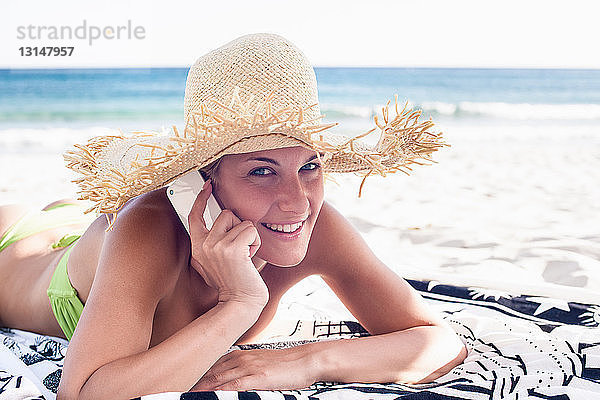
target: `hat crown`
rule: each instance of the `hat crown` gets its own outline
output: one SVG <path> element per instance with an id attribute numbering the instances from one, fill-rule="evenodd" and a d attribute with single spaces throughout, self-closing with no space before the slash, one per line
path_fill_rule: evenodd
<path id="1" fill-rule="evenodd" d="M 274 91 L 271 101 L 272 106 L 278 109 L 290 106 L 299 106 L 303 108 L 318 104 L 305 112 L 305 119 L 309 120 L 320 116 L 317 85 L 315 73 L 306 56 L 291 42 L 279 35 L 264 33 L 257 33 L 240 37 L 200 57 L 190 69 L 187 78 L 184 103 L 184 116 L 186 123 L 192 112 L 200 111 L 200 105 L 210 99 L 212 99 L 229 106 L 237 86 L 241 102 L 248 106 L 247 113 L 252 114 L 263 104 L 270 92 Z M 235 117 L 233 113 L 220 109 L 228 118 Z M 319 124 L 316 119 L 312 124 Z"/>

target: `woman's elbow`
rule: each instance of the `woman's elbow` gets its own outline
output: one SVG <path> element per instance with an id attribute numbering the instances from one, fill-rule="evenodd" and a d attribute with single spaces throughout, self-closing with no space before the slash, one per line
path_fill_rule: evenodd
<path id="1" fill-rule="evenodd" d="M 81 395 L 81 391 L 82 387 L 78 385 L 73 385 L 74 382 L 69 380 L 65 378 L 63 369 L 63 374 L 61 378 L 57 392 L 56 400 L 80 400 L 84 398 Z"/>
<path id="2" fill-rule="evenodd" d="M 62 390 L 60 388 L 57 392 L 56 400 L 79 400 L 79 393 L 77 392 Z"/>
<path id="3" fill-rule="evenodd" d="M 441 331 L 439 335 L 437 335 L 437 342 L 435 346 L 436 352 L 439 356 L 437 360 L 438 364 L 434 366 L 435 370 L 423 378 L 413 383 L 429 383 L 448 373 L 453 369 L 464 361 L 468 353 L 467 349 L 456 333 L 449 326 L 440 326 Z M 442 364 L 439 368 L 440 362 Z"/>

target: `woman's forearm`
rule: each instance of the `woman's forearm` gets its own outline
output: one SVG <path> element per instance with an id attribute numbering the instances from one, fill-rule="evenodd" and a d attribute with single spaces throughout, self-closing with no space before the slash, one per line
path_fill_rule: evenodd
<path id="1" fill-rule="evenodd" d="M 448 372 L 465 358 L 466 350 L 454 332 L 450 328 L 439 326 L 420 326 L 400 331 L 381 335 L 352 339 L 319 342 L 306 345 L 306 353 L 315 372 L 315 381 L 352 382 L 373 382 L 384 383 L 389 382 L 418 383 L 431 381 Z"/>
<path id="2" fill-rule="evenodd" d="M 219 357 L 223 355 L 236 340 L 256 322 L 263 308 L 238 302 L 227 302 L 218 304 L 213 308 L 161 343 L 143 352 L 116 360 L 101 367 L 91 375 L 79 392 L 79 399 L 134 398 L 143 395 L 171 391 L 188 391 Z M 62 399 L 59 393 L 58 399 Z"/>

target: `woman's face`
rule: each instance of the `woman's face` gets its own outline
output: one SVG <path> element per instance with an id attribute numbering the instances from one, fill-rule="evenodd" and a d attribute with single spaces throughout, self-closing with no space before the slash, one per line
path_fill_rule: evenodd
<path id="1" fill-rule="evenodd" d="M 323 177 L 320 163 L 315 152 L 300 146 L 294 147 L 223 156 L 218 168 L 213 193 L 222 207 L 230 210 L 242 220 L 248 220 L 255 223 L 261 239 L 261 245 L 256 256 L 274 265 L 281 266 L 294 266 L 301 262 L 306 254 L 312 231 L 323 202 Z"/>

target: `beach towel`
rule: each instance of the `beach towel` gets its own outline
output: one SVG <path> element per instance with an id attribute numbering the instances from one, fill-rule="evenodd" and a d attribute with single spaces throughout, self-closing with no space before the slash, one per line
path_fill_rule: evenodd
<path id="1" fill-rule="evenodd" d="M 510 294 L 497 290 L 447 285 L 438 282 L 409 280 L 410 284 L 417 289 L 431 306 L 439 310 L 467 346 L 469 354 L 463 363 L 433 383 L 416 385 L 319 382 L 303 390 L 234 392 L 230 391 L 171 393 L 143 396 L 141 400 L 194 399 L 279 399 L 283 400 L 306 399 L 354 399 L 358 400 L 417 399 L 544 399 L 563 400 L 600 398 L 600 305 L 576 303 L 549 297 Z M 0 399 L 39 399 L 54 400 L 68 344 L 66 340 L 13 329 L 0 329 Z M 368 334 L 357 321 L 303 320 L 279 320 L 276 332 L 270 337 L 262 338 L 260 343 L 232 347 L 232 349 L 277 348 L 292 346 L 312 341 L 359 337 Z"/>

